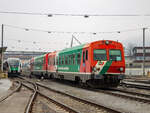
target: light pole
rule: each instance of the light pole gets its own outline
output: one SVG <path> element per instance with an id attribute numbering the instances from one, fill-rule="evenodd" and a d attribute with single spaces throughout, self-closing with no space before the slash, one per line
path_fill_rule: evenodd
<path id="1" fill-rule="evenodd" d="M 145 32 L 146 28 L 143 28 L 143 76 L 145 76 Z"/>
<path id="2" fill-rule="evenodd" d="M 4 25 L 2 23 L 1 34 L 1 72 L 3 72 L 3 39 L 4 29 Z"/>

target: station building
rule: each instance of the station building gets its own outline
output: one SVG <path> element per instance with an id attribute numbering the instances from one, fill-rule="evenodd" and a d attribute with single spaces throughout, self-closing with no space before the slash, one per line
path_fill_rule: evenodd
<path id="1" fill-rule="evenodd" d="M 4 53 L 4 60 L 6 60 L 8 58 L 20 58 L 22 62 L 28 61 L 30 59 L 34 57 L 42 55 L 48 52 L 42 52 L 28 51 L 7 51 L 5 52 Z"/>
<path id="2" fill-rule="evenodd" d="M 127 56 L 125 57 L 126 61 L 126 74 L 133 75 L 133 73 L 136 73 L 136 75 L 142 75 L 143 73 L 143 59 L 144 61 L 143 52 L 144 54 L 143 49 L 143 47 L 134 47 L 132 51 L 133 53 L 133 55 L 131 56 Z M 145 73 L 146 75 L 149 71 L 150 73 L 150 47 L 145 47 Z"/>

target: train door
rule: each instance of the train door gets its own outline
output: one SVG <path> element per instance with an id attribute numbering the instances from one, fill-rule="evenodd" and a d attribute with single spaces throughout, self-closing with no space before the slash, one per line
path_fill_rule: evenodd
<path id="1" fill-rule="evenodd" d="M 88 71 L 89 73 L 89 66 L 90 68 L 89 61 L 89 53 L 88 48 L 85 48 L 82 53 L 82 59 L 81 68 L 81 72 L 87 73 Z"/>

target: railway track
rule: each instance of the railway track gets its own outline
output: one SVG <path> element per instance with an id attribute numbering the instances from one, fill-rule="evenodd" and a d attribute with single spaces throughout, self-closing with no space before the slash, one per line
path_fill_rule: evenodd
<path id="1" fill-rule="evenodd" d="M 122 98 L 131 100 L 145 103 L 150 104 L 150 98 L 149 100 L 150 95 L 143 94 L 135 92 L 128 91 L 124 91 L 119 89 L 111 89 L 110 91 L 100 90 L 96 90 L 96 92 L 98 92 L 111 95 Z"/>
<path id="2" fill-rule="evenodd" d="M 118 88 L 110 88 L 106 90 L 98 89 L 88 88 L 86 87 L 76 86 L 72 84 L 73 87 L 83 88 L 84 89 L 92 91 L 106 94 L 111 95 L 122 98 L 131 100 L 145 103 L 150 104 L 150 95 L 136 92 L 127 90 L 123 90 Z M 61 83 L 63 84 L 62 81 Z"/>
<path id="3" fill-rule="evenodd" d="M 117 88 L 110 88 L 105 90 L 99 89 L 88 88 L 86 87 L 76 86 L 72 84 L 71 85 L 71 86 L 81 88 L 92 91 L 106 94 L 111 95 L 122 98 L 136 101 L 150 104 L 150 95 L 149 94 L 139 93 L 134 91 L 124 90 Z M 62 84 L 64 83 L 60 82 L 58 83 L 62 83 Z"/>
<path id="4" fill-rule="evenodd" d="M 147 84 L 143 85 L 142 83 L 142 85 L 138 83 L 127 82 L 123 82 L 119 85 L 122 86 L 126 87 L 129 88 L 127 87 L 140 89 L 150 90 L 150 85 L 145 85 Z"/>
<path id="5" fill-rule="evenodd" d="M 49 97 L 39 91 L 38 88 L 37 84 L 32 83 L 34 84 L 36 88 L 35 89 L 31 87 L 30 87 L 27 85 L 23 83 L 22 82 L 23 85 L 33 91 L 34 91 L 34 93 L 27 106 L 26 112 L 24 113 L 32 113 L 35 111 L 32 111 L 32 107 L 34 107 L 34 103 L 37 97 L 37 96 L 41 96 L 45 98 L 56 105 L 57 106 L 64 109 L 66 112 L 77 113 L 78 113 L 78 112 L 68 106 L 67 106 L 62 103 L 60 103 Z"/>
<path id="6" fill-rule="evenodd" d="M 150 86 L 150 80 L 134 80 L 132 81 L 128 81 L 131 82 L 136 83 L 149 84 Z"/>
<path id="7" fill-rule="evenodd" d="M 117 91 L 129 94 L 136 96 L 145 97 L 143 98 L 148 98 L 149 100 L 150 96 L 149 94 L 140 93 L 133 91 L 126 90 L 118 88 L 112 88 L 111 90 Z"/>
<path id="8" fill-rule="evenodd" d="M 38 95 L 45 98 L 51 102 L 59 106 L 65 110 L 66 111 L 70 113 L 70 112 L 73 113 L 85 113 L 89 112 L 94 113 L 94 112 L 96 113 L 100 112 L 101 113 L 105 112 L 103 113 L 121 113 L 125 111 L 122 111 L 111 108 L 107 107 L 103 105 L 98 104 L 84 99 L 82 98 L 77 97 L 63 92 L 61 92 L 57 90 L 52 89 L 49 87 L 40 83 L 36 83 L 37 87 L 38 85 L 38 90 L 36 90 L 36 95 Z M 32 108 L 30 105 L 29 110 L 29 111 L 33 111 L 30 109 Z M 33 88 L 30 89 L 34 90 Z M 36 99 L 31 99 L 34 100 Z M 29 104 L 32 105 L 34 104 Z M 25 112 L 28 113 L 30 112 Z M 26 87 L 28 87 L 27 85 Z M 32 103 L 34 103 L 33 101 Z"/>

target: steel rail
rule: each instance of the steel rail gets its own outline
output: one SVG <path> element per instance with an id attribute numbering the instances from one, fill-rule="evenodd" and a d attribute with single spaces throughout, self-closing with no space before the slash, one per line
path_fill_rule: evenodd
<path id="1" fill-rule="evenodd" d="M 40 95 L 46 98 L 51 101 L 55 104 L 59 106 L 60 106 L 68 111 L 70 112 L 68 113 L 81 113 L 79 111 L 74 109 L 63 103 L 57 101 L 53 99 L 48 96 L 47 96 L 39 91 L 37 91 L 39 95 Z"/>
<path id="2" fill-rule="evenodd" d="M 121 94 L 109 91 L 104 91 L 98 90 L 100 91 L 96 91 L 98 92 L 106 94 L 108 94 L 119 97 L 128 99 L 141 102 L 150 104 L 150 99 L 141 98 L 127 95 L 123 94 Z"/>
<path id="3" fill-rule="evenodd" d="M 0 100 L 0 102 L 4 101 L 5 100 L 13 94 L 18 91 L 19 91 L 22 85 L 20 81 L 14 81 L 19 83 L 18 87 L 7 95 L 2 97 Z"/>
<path id="4" fill-rule="evenodd" d="M 124 83 L 124 82 L 119 85 L 121 86 L 129 87 L 141 89 L 150 90 L 150 86 L 147 86 L 136 84 Z"/>
<path id="5" fill-rule="evenodd" d="M 32 108 L 33 103 L 37 95 L 37 89 L 38 89 L 36 84 L 33 84 L 35 88 L 33 88 L 35 89 L 31 88 L 23 83 L 22 84 L 22 85 L 30 89 L 31 90 L 35 91 L 34 92 L 31 98 L 28 103 L 26 108 L 25 113 L 30 113 L 30 112 Z"/>
<path id="6" fill-rule="evenodd" d="M 70 97 L 83 103 L 91 105 L 96 107 L 105 109 L 110 112 L 119 113 L 125 112 L 124 113 L 126 112 L 124 111 L 114 109 L 116 108 L 111 108 L 106 106 L 102 104 L 95 103 L 82 98 L 77 97 L 73 95 L 69 94 L 56 90 L 44 85 L 45 84 L 43 84 L 36 82 L 36 84 L 47 89 L 60 94 Z"/>
<path id="7" fill-rule="evenodd" d="M 25 113 L 30 113 L 32 105 L 32 101 L 33 102 L 35 98 L 38 94 L 46 98 L 51 101 L 55 104 L 62 107 L 63 108 L 68 111 L 72 113 L 80 113 L 80 112 L 68 106 L 53 99 L 47 96 L 39 91 L 38 92 L 38 88 L 37 88 L 35 93 L 33 95 L 28 105 L 29 107 L 28 106 Z M 32 88 L 23 83 L 22 82 L 23 86 L 24 86 L 28 88 L 29 88 L 29 89 L 34 91 L 35 89 Z M 31 83 L 33 82 L 28 81 Z M 36 84 L 36 86 L 37 86 L 37 85 Z"/>
<path id="8" fill-rule="evenodd" d="M 131 94 L 135 96 L 135 95 L 147 98 L 150 98 L 150 95 L 148 94 L 141 93 L 130 91 L 117 88 L 109 88 L 112 90 L 121 92 Z"/>

